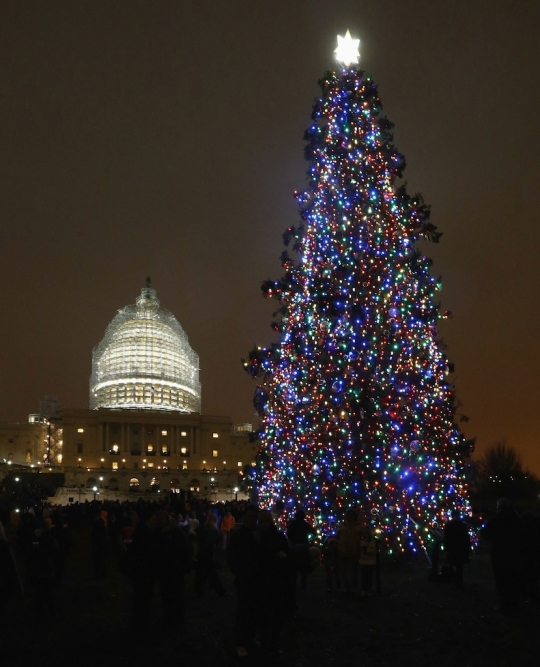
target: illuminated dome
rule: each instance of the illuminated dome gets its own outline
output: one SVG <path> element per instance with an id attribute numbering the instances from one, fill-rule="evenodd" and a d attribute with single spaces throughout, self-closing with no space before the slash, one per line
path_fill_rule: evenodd
<path id="1" fill-rule="evenodd" d="M 190 346 L 186 334 L 173 314 L 162 308 L 148 278 L 145 286 L 136 300 L 136 305 L 130 305 L 120 310 L 107 327 L 103 340 L 94 348 L 92 356 L 92 374 L 90 380 L 90 408 L 132 408 L 177 411 L 191 413 L 200 411 L 201 386 L 199 380 L 199 358 Z"/>

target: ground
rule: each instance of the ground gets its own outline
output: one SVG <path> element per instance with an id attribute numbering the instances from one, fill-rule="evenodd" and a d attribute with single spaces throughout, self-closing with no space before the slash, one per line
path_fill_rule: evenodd
<path id="1" fill-rule="evenodd" d="M 231 575 L 224 566 L 219 571 L 231 596 L 219 599 L 210 593 L 202 600 L 195 598 L 192 574 L 187 579 L 189 617 L 183 631 L 172 633 L 162 628 L 160 603 L 157 593 L 153 603 L 151 625 L 143 636 L 130 631 L 131 591 L 128 580 L 118 572 L 112 556 L 107 580 L 92 580 L 88 530 L 77 533 L 64 581 L 56 589 L 57 615 L 36 618 L 30 594 L 10 605 L 8 617 L 1 623 L 2 654 L 18 664 L 45 667 L 56 665 L 153 665 L 189 662 L 193 666 L 211 666 L 280 664 L 287 667 L 348 666 L 358 665 L 384 667 L 392 665 L 482 667 L 537 664 L 540 608 L 526 602 L 517 618 L 506 618 L 495 612 L 496 598 L 486 551 L 480 549 L 466 568 L 464 590 L 454 590 L 449 584 L 429 582 L 429 564 L 423 555 L 408 564 L 383 566 L 381 595 L 348 599 L 340 595 L 327 596 L 322 568 L 316 569 L 309 577 L 307 590 L 298 592 L 298 610 L 286 625 L 280 657 L 255 655 L 243 661 L 236 661 L 232 638 L 235 601 Z"/>

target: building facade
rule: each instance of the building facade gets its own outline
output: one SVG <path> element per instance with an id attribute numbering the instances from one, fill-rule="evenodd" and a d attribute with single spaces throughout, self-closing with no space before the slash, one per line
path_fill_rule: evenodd
<path id="1" fill-rule="evenodd" d="M 132 492 L 160 491 L 167 492 L 191 491 L 203 495 L 221 492 L 233 492 L 241 480 L 245 466 L 254 463 L 256 447 L 250 440 L 251 424 L 235 425 L 226 417 L 219 417 L 147 410 L 112 410 L 103 408 L 98 410 L 63 410 L 62 415 L 63 441 L 63 465 L 67 485 L 104 488 L 111 491 Z"/>
<path id="2" fill-rule="evenodd" d="M 199 380 L 199 358 L 189 345 L 187 336 L 173 314 L 162 307 L 148 278 L 135 304 L 120 309 L 108 326 L 103 339 L 93 350 L 90 386 L 89 409 L 54 409 L 54 415 L 30 415 L 28 424 L 0 424 L 0 457 L 10 464 L 33 465 L 65 473 L 66 486 L 73 491 L 100 493 L 109 497 L 113 494 L 182 491 L 223 498 L 234 493 L 242 479 L 244 467 L 255 462 L 256 446 L 251 439 L 251 424 L 233 425 L 228 417 L 201 415 L 201 386 Z"/>

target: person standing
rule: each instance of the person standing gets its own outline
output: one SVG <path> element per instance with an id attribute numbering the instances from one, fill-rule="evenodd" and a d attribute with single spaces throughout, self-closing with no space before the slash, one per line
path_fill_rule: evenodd
<path id="1" fill-rule="evenodd" d="M 185 593 L 184 576 L 191 568 L 191 556 L 187 536 L 183 530 L 170 516 L 166 511 L 160 510 L 157 514 L 158 539 L 157 544 L 157 576 L 159 583 L 159 587 L 165 613 L 165 627 L 176 628 L 185 621 Z"/>
<path id="2" fill-rule="evenodd" d="M 453 582 L 455 587 L 459 589 L 463 588 L 463 578 L 464 564 L 469 562 L 469 556 L 471 548 L 469 530 L 466 524 L 461 520 L 459 511 L 455 509 L 451 513 L 451 520 L 446 523 L 444 527 L 444 548 L 448 565 L 452 567 L 453 573 Z"/>
<path id="3" fill-rule="evenodd" d="M 511 615 L 518 611 L 520 602 L 521 583 L 520 579 L 522 546 L 522 525 L 518 514 L 512 507 L 508 499 L 502 498 L 497 501 L 497 514 L 489 520 L 481 531 L 481 537 L 491 542 L 491 562 L 500 605 L 500 611 L 506 615 Z"/>
<path id="4" fill-rule="evenodd" d="M 246 657 L 250 648 L 255 645 L 260 607 L 260 601 L 257 583 L 257 547 L 255 539 L 258 510 L 255 506 L 251 505 L 245 509 L 242 524 L 237 525 L 230 535 L 227 550 L 227 562 L 230 570 L 234 576 L 234 583 L 237 599 L 237 611 L 235 620 L 234 635 L 237 656 L 241 658 Z"/>
<path id="5" fill-rule="evenodd" d="M 338 545 L 339 568 L 341 580 L 345 588 L 347 594 L 357 590 L 358 586 L 358 569 L 362 531 L 361 525 L 358 521 L 358 513 L 353 509 L 349 509 L 346 513 L 344 522 L 338 530 Z"/>
<path id="6" fill-rule="evenodd" d="M 361 580 L 361 596 L 370 595 L 372 587 L 374 575 L 376 571 L 377 563 L 378 547 L 377 542 L 371 530 L 366 527 L 362 532 L 360 544 L 360 556 L 359 560 Z"/>
<path id="7" fill-rule="evenodd" d="M 156 513 L 150 512 L 143 521 L 139 521 L 133 532 L 131 544 L 128 553 L 128 564 L 127 571 L 133 590 L 132 630 L 136 632 L 146 632 L 149 619 L 154 587 L 157 574 L 158 531 Z"/>
<path id="8" fill-rule="evenodd" d="M 32 542 L 27 545 L 27 549 L 24 555 L 25 568 L 27 577 L 33 590 L 38 616 L 45 613 L 52 616 L 55 610 L 55 599 L 53 587 L 55 572 L 55 563 L 59 549 L 58 543 L 51 533 L 49 525 L 46 521 L 36 522 L 33 533 Z"/>
<path id="9" fill-rule="evenodd" d="M 278 530 L 273 521 L 272 513 L 268 510 L 263 510 L 258 513 L 258 522 L 259 526 L 255 536 L 258 571 L 257 576 L 260 599 L 260 613 L 259 611 L 261 649 L 266 652 L 279 651 L 279 644 L 281 631 L 291 597 L 290 590 L 291 583 L 290 570 L 290 550 L 289 543 L 285 535 Z"/>
<path id="10" fill-rule="evenodd" d="M 230 507 L 227 506 L 224 514 L 222 518 L 220 526 L 220 530 L 222 538 L 222 542 L 221 546 L 223 550 L 226 550 L 229 537 L 236 523 L 235 519 L 231 512 Z"/>
<path id="11" fill-rule="evenodd" d="M 22 597 L 22 586 L 15 560 L 9 543 L 5 535 L 3 524 L 0 521 L 0 630 L 3 626 L 3 620 L 4 612 L 8 604 L 12 599 Z"/>
<path id="12" fill-rule="evenodd" d="M 307 584 L 307 575 L 313 568 L 309 553 L 309 537 L 315 533 L 313 527 L 305 520 L 305 512 L 301 509 L 297 509 L 294 516 L 287 526 L 287 537 L 291 546 L 291 557 L 293 573 L 293 577 L 295 581 L 294 592 L 294 603 L 296 606 L 296 580 L 300 574 L 300 586 L 302 590 L 306 590 Z"/>
<path id="13" fill-rule="evenodd" d="M 195 574 L 195 584 L 197 597 L 203 598 L 207 580 L 219 597 L 223 597 L 227 595 L 218 573 L 216 565 L 216 549 L 221 540 L 221 535 L 217 525 L 217 516 L 212 510 L 208 510 L 205 523 L 198 527 L 196 531 L 197 537 L 196 569 Z"/>

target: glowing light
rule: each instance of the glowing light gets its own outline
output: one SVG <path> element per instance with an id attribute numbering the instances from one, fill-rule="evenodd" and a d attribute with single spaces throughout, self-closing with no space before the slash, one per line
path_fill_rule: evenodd
<path id="1" fill-rule="evenodd" d="M 337 60 L 347 66 L 358 63 L 360 54 L 359 49 L 360 39 L 353 39 L 348 29 L 344 37 L 337 35 L 338 45 L 334 52 Z"/>

